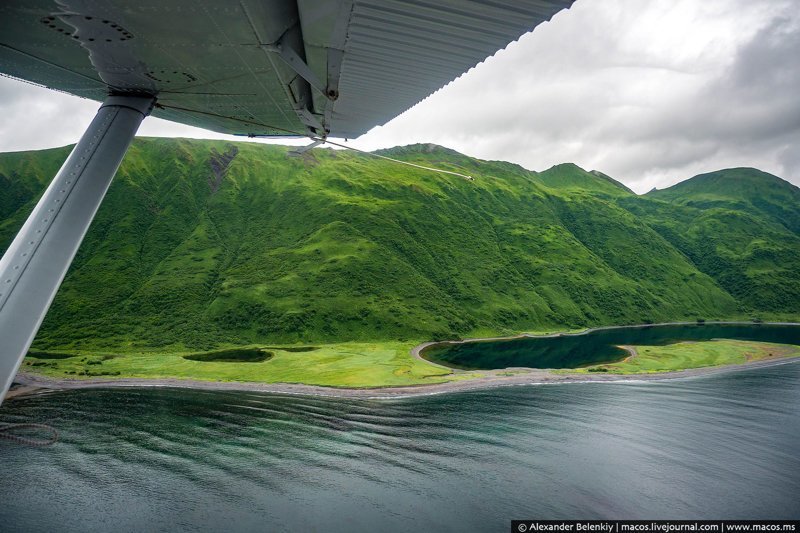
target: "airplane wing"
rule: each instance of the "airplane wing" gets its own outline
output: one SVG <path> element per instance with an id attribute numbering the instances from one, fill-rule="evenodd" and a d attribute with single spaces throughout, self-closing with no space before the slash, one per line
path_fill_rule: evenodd
<path id="1" fill-rule="evenodd" d="M 8 389 L 142 120 L 149 114 L 177 122 L 231 134 L 327 137 L 355 137 L 389 120 L 572 3 L 570 0 L 138 0 L 5 0 L 0 3 L 0 74 L 104 103 L 0 261 L 0 403 Z"/>
<path id="2" fill-rule="evenodd" d="M 158 96 L 154 116 L 223 133 L 246 135 L 356 137 L 390 120 L 563 9 L 571 6 L 571 0 L 139 0 L 6 0 L 0 4 L 0 74 L 101 102 L 110 94 Z"/>

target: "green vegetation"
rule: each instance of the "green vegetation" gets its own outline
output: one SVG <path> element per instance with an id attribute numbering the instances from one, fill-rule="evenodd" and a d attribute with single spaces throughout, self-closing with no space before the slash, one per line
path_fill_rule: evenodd
<path id="1" fill-rule="evenodd" d="M 617 196 L 618 195 L 625 196 L 635 194 L 623 184 L 596 170 L 588 172 L 571 163 L 564 163 L 553 167 L 538 174 L 538 179 L 546 186 L 560 190 L 587 191 L 595 194 L 599 193 L 605 195 Z"/>
<path id="2" fill-rule="evenodd" d="M 139 378 L 164 378 L 273 383 L 300 383 L 336 387 L 361 388 L 429 384 L 480 376 L 476 373 L 452 374 L 447 370 L 410 357 L 411 344 L 395 342 L 351 343 L 321 346 L 311 352 L 298 352 L 291 347 L 283 348 L 272 347 L 273 357 L 259 362 L 230 362 L 229 358 L 221 360 L 206 359 L 201 361 L 188 359 L 185 354 L 168 354 L 150 353 L 106 355 L 84 354 L 61 359 L 39 359 L 32 356 L 25 360 L 22 367 L 47 376 L 84 378 L 88 377 L 119 376 Z M 250 348 L 251 352 L 261 352 L 261 348 Z"/>
<path id="3" fill-rule="evenodd" d="M 746 362 L 766 360 L 787 357 L 800 357 L 800 346 L 724 339 L 698 342 L 683 342 L 660 346 L 643 346 L 625 347 L 635 353 L 621 362 L 591 366 L 576 370 L 580 373 L 589 372 L 603 372 L 619 374 L 630 374 L 664 372 L 696 368 L 741 364 Z"/>
<path id="4" fill-rule="evenodd" d="M 426 340 L 505 335 L 526 331 L 576 330 L 591 326 L 721 318 L 796 319 L 800 303 L 800 227 L 798 188 L 754 169 L 735 169 L 701 176 L 667 190 L 639 197 L 606 175 L 565 163 L 538 174 L 506 162 L 481 161 L 435 145 L 416 145 L 381 151 L 393 157 L 470 174 L 474 181 L 409 167 L 355 153 L 316 149 L 299 158 L 288 158 L 286 147 L 216 141 L 141 138 L 134 141 L 34 344 L 34 351 L 67 354 L 114 354 L 118 356 L 89 368 L 78 359 L 38 359 L 37 371 L 120 372 L 125 375 L 165 375 L 217 379 L 283 379 L 342 385 L 346 375 L 321 369 L 373 360 L 353 358 L 350 346 L 369 346 L 368 353 L 384 353 L 380 368 L 358 367 L 350 384 L 417 382 L 441 378 L 441 370 L 394 350 Z M 70 149 L 0 154 L 0 253 L 5 249 Z M 271 360 L 248 364 L 186 361 L 185 354 L 254 346 L 276 352 Z M 273 373 L 291 353 L 299 366 Z"/>
<path id="5" fill-rule="evenodd" d="M 636 203 L 623 203 L 693 262 L 698 269 L 715 279 L 719 286 L 736 299 L 743 311 L 751 311 L 753 315 L 792 312 L 797 309 L 800 298 L 800 253 L 798 249 L 800 230 L 800 189 L 777 177 L 751 168 L 736 168 L 700 175 L 664 190 L 650 192 Z"/>

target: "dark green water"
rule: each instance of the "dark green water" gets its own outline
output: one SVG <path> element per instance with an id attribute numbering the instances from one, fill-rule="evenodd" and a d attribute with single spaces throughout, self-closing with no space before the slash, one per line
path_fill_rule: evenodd
<path id="1" fill-rule="evenodd" d="M 499 341 L 470 342 L 458 344 L 442 343 L 425 348 L 421 354 L 427 360 L 454 368 L 469 369 L 499 369 L 513 367 L 546 368 L 575 368 L 588 365 L 618 361 L 630 354 L 616 345 L 663 345 L 683 341 L 696 341 L 720 338 L 768 342 L 800 345 L 800 326 L 784 326 L 761 324 L 707 324 L 703 325 L 678 325 L 629 327 L 599 330 L 579 335 L 562 335 L 554 337 L 523 338 Z"/>
<path id="2" fill-rule="evenodd" d="M 45 421 L 61 430 L 62 441 L 50 448 L 33 449 L 0 440 L 0 531 L 333 531 L 508 531 L 511 518 L 742 518 L 800 518 L 800 363 L 789 364 L 665 382 L 529 386 L 386 401 L 358 401 L 225 392 L 169 390 L 84 390 L 5 403 L 0 410 L 0 422 Z"/>
<path id="3" fill-rule="evenodd" d="M 258 348 L 250 349 L 233 349 L 187 355 L 183 356 L 184 359 L 203 362 L 233 362 L 237 363 L 244 362 L 250 362 L 254 363 L 266 361 L 273 357 L 274 353 Z"/>

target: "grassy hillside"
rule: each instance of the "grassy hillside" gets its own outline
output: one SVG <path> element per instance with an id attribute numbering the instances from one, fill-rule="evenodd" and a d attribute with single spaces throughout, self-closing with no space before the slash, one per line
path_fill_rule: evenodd
<path id="1" fill-rule="evenodd" d="M 651 191 L 632 210 L 693 262 L 697 268 L 715 279 L 723 289 L 737 299 L 744 310 L 755 312 L 796 313 L 800 305 L 800 189 L 772 175 L 751 168 L 736 168 L 700 175 L 661 191 Z M 646 199 L 664 200 L 667 205 Z"/>
<path id="2" fill-rule="evenodd" d="M 440 147 L 419 145 L 382 151 L 392 157 L 464 172 L 476 180 L 420 170 L 364 155 L 315 149 L 299 159 L 286 157 L 287 148 L 243 143 L 143 138 L 132 146 L 35 342 L 36 349 L 180 352 L 238 345 L 394 341 L 401 342 L 651 321 L 748 316 L 796 316 L 800 301 L 797 261 L 800 254 L 799 234 L 751 197 L 749 205 L 697 206 L 686 199 L 693 194 L 667 196 L 666 191 L 640 198 L 604 174 L 564 164 L 539 174 L 509 163 L 479 161 Z M 69 150 L 61 149 L 0 155 L 0 250 L 4 250 Z M 797 202 L 785 205 L 766 195 L 788 221 L 797 215 Z"/>
<path id="3" fill-rule="evenodd" d="M 796 234 L 800 234 L 800 189 L 774 175 L 751 168 L 733 168 L 699 175 L 663 190 L 653 190 L 646 196 L 676 204 L 705 209 L 719 208 L 734 209 L 751 213 L 782 225 Z"/>
<path id="4" fill-rule="evenodd" d="M 598 194 L 615 196 L 619 195 L 634 194 L 631 190 L 621 183 L 606 175 L 596 170 L 588 172 L 571 163 L 564 163 L 553 167 L 538 174 L 539 180 L 548 187 L 560 190 L 583 190 Z"/>

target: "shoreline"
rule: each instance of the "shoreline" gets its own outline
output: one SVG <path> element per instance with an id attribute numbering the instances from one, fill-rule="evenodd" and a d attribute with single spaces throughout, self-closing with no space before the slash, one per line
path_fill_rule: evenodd
<path id="1" fill-rule="evenodd" d="M 582 330 L 578 332 L 557 332 L 544 334 L 524 333 L 506 336 L 460 339 L 462 340 L 429 341 L 420 344 L 411 349 L 411 355 L 416 358 L 440 367 L 454 370 L 453 368 L 429 360 L 422 357 L 421 352 L 428 347 L 441 344 L 459 344 L 513 340 L 525 338 L 550 338 L 566 336 L 577 336 L 586 335 L 596 331 L 629 328 L 639 328 L 664 326 L 711 325 L 760 325 L 783 326 L 800 326 L 800 322 L 763 322 L 723 320 L 719 321 L 705 321 L 701 323 L 694 321 L 663 322 L 659 323 L 645 324 L 599 326 Z"/>
<path id="2" fill-rule="evenodd" d="M 5 399 L 21 399 L 59 391 L 98 388 L 163 388 L 255 392 L 286 395 L 379 400 L 395 399 L 429 395 L 493 389 L 503 387 L 579 383 L 615 383 L 659 381 L 695 377 L 795 363 L 800 362 L 800 357 L 784 357 L 738 364 L 688 369 L 678 371 L 643 374 L 584 374 L 556 373 L 551 370 L 512 368 L 482 372 L 486 376 L 466 380 L 408 386 L 372 388 L 340 388 L 288 383 L 226 382 L 174 379 L 121 378 L 117 379 L 59 379 L 35 374 L 19 373 L 15 379 L 16 386 Z"/>

